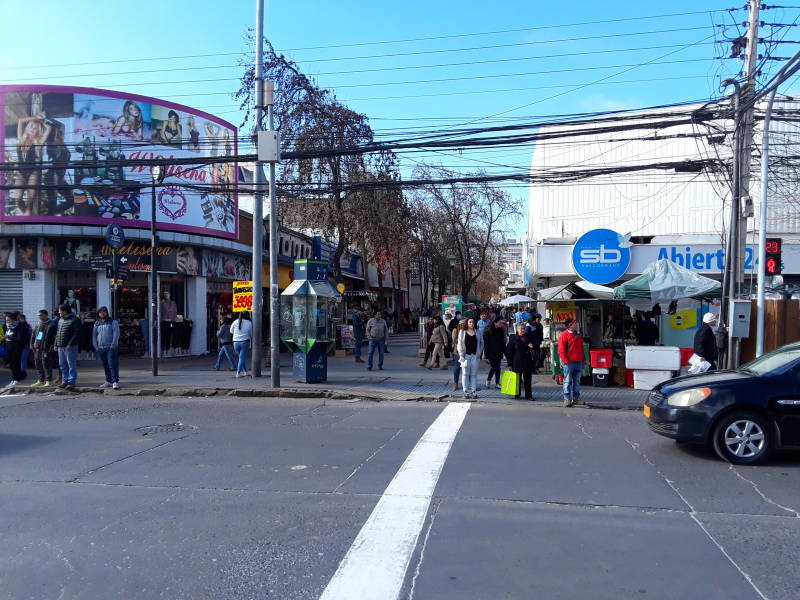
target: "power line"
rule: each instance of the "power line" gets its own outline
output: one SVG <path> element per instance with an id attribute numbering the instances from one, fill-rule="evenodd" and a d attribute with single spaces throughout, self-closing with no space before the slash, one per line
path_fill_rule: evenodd
<path id="1" fill-rule="evenodd" d="M 521 57 L 460 62 L 374 68 L 338 71 L 324 72 L 316 72 L 314 76 L 322 76 L 346 74 L 354 74 L 408 70 L 438 68 L 490 64 L 569 57 L 652 50 L 656 49 L 673 48 L 674 44 L 650 46 L 643 47 L 599 50 Z M 36 82 L 48 80 L 89 77 L 100 77 L 121 75 L 150 74 L 154 72 L 151 68 L 147 70 L 63 75 L 59 75 L 43 77 L 33 77 L 25 79 L 6 80 L 0 83 L 13 83 Z M 220 65 L 216 66 L 188 67 L 158 69 L 157 73 L 162 73 L 217 69 L 239 68 L 243 65 Z M 711 45 L 716 42 L 706 42 Z"/>
<path id="2" fill-rule="evenodd" d="M 735 8 L 685 12 L 637 17 L 632 17 L 562 24 L 546 25 L 523 28 L 425 37 L 328 45 L 279 49 L 279 52 L 340 48 L 436 40 L 520 32 L 539 30 L 634 21 L 713 13 L 740 10 L 740 6 Z M 103 61 L 90 61 L 41 65 L 33 65 L 0 67 L 0 71 L 5 71 L 47 68 L 54 68 L 108 64 L 120 64 L 138 62 L 208 58 L 224 56 L 243 56 L 245 52 L 236 52 L 150 57 L 109 60 Z"/>

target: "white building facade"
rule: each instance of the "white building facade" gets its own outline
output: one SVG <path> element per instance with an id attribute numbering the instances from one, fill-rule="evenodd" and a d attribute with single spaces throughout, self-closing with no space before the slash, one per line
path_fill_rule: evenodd
<path id="1" fill-rule="evenodd" d="M 636 275 L 654 259 L 667 258 L 703 274 L 718 277 L 722 270 L 730 209 L 730 178 L 721 164 L 730 165 L 733 123 L 730 119 L 709 118 L 708 106 L 675 107 L 542 127 L 543 141 L 537 143 L 532 156 L 527 243 L 529 277 L 527 281 L 529 291 L 578 279 L 571 263 L 572 246 L 581 235 L 594 229 L 610 229 L 632 242 L 632 261 L 622 280 Z M 798 191 L 790 162 L 784 159 L 800 150 L 798 128 L 787 113 L 795 112 L 800 105 L 792 102 L 776 103 L 775 120 L 771 128 L 772 156 L 779 158 L 774 166 L 771 161 L 767 234 L 784 240 L 784 275 L 800 275 L 800 205 L 794 199 Z M 744 273 L 755 274 L 759 184 L 760 111 L 756 111 L 755 157 L 751 165 L 750 188 L 755 218 L 748 218 L 748 243 Z M 566 181 L 553 182 L 556 177 Z"/>

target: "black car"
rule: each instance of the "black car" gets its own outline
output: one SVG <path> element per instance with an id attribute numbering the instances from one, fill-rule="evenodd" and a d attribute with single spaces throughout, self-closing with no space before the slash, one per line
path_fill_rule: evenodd
<path id="1" fill-rule="evenodd" d="M 711 444 L 720 457 L 734 464 L 754 464 L 763 460 L 776 448 L 800 448 L 800 341 L 774 350 L 735 370 L 719 371 L 704 374 L 683 376 L 663 382 L 654 388 L 644 405 L 644 414 L 651 429 L 658 434 L 686 443 Z"/>

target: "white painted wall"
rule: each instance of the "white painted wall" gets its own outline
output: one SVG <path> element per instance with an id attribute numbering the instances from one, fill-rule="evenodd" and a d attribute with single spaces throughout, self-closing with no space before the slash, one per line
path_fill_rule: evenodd
<path id="1" fill-rule="evenodd" d="M 22 313 L 26 315 L 29 323 L 34 323 L 39 310 L 44 309 L 50 313 L 54 309 L 55 287 L 55 279 L 54 272 L 42 270 L 33 270 L 34 279 L 26 279 L 23 277 L 22 285 L 23 293 L 23 300 Z"/>
<path id="2" fill-rule="evenodd" d="M 190 353 L 194 355 L 201 355 L 207 352 L 206 344 L 207 326 L 207 310 L 206 306 L 207 302 L 207 278 L 198 276 L 188 278 L 186 287 L 187 297 L 186 301 L 187 305 L 187 315 L 193 322 L 192 334 L 190 344 Z"/>

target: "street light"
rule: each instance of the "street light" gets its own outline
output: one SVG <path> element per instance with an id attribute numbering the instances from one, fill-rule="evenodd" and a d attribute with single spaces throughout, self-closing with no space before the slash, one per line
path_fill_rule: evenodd
<path id="1" fill-rule="evenodd" d="M 155 165 L 151 167 L 152 182 L 151 191 L 151 262 L 151 305 L 150 314 L 151 328 L 150 345 L 152 369 L 152 376 L 158 376 L 158 328 L 159 324 L 157 320 L 158 301 L 157 280 L 158 265 L 157 256 L 158 241 L 156 229 L 156 186 L 164 182 L 166 174 L 166 170 L 163 165 Z"/>

